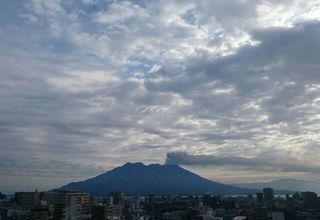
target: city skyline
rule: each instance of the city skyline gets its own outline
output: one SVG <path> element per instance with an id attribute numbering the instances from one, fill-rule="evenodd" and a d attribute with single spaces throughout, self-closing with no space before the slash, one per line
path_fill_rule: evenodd
<path id="1" fill-rule="evenodd" d="M 179 165 L 206 178 L 225 183 L 258 182 L 286 178 L 313 180 L 320 179 L 319 170 L 320 142 L 320 6 L 319 1 L 287 0 L 278 1 L 246 0 L 225 1 L 157 0 L 128 1 L 114 0 L 26 0 L 3 0 L 0 5 L 0 191 L 45 190 L 97 175 L 128 162 L 171 164 Z"/>

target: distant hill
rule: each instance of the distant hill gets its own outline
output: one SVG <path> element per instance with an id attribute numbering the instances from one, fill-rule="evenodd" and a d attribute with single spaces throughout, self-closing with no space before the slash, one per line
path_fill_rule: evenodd
<path id="1" fill-rule="evenodd" d="M 264 182 L 248 183 L 234 184 L 232 185 L 245 188 L 256 189 L 261 189 L 266 187 L 270 187 L 275 189 L 278 190 L 299 191 L 312 191 L 318 193 L 320 193 L 320 180 L 312 181 L 301 180 L 295 179 L 279 179 L 281 180 L 276 180 L 269 182 Z"/>
<path id="2" fill-rule="evenodd" d="M 236 195 L 254 193 L 257 191 L 224 184 L 212 181 L 201 177 L 191 172 L 176 165 L 161 165 L 157 164 L 145 165 L 142 163 L 126 163 L 126 164 L 100 175 L 80 182 L 72 182 L 60 188 L 64 189 L 81 190 L 100 195 L 115 191 L 122 191 L 129 195 L 138 194 L 142 195 L 146 194 L 163 195 L 196 195 L 208 193 L 223 195 Z"/>

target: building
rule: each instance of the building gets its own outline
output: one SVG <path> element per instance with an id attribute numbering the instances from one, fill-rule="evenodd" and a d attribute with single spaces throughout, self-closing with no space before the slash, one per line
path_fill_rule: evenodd
<path id="1" fill-rule="evenodd" d="M 267 202 L 272 202 L 274 199 L 274 190 L 271 188 L 265 188 L 263 189 L 263 193 L 264 201 Z"/>
<path id="2" fill-rule="evenodd" d="M 312 192 L 304 192 L 302 193 L 302 197 L 303 203 L 305 208 L 314 209 L 316 209 L 318 206 L 318 198 L 316 193 Z"/>
<path id="3" fill-rule="evenodd" d="M 280 211 L 274 211 L 271 213 L 272 219 L 273 220 L 285 220 L 285 217 L 284 212 Z"/>
<path id="4" fill-rule="evenodd" d="M 256 193 L 257 201 L 258 203 L 262 203 L 263 201 L 263 193 Z"/>
<path id="5" fill-rule="evenodd" d="M 35 200 L 35 192 L 16 192 L 15 195 L 15 200 L 18 206 L 19 206 L 24 210 L 31 210 L 34 206 L 36 201 Z"/>
<path id="6" fill-rule="evenodd" d="M 31 212 L 31 220 L 48 220 L 49 215 L 48 210 L 49 209 L 32 209 Z"/>
<path id="7" fill-rule="evenodd" d="M 53 216 L 54 206 L 56 199 L 56 197 L 57 193 L 55 192 L 41 192 L 40 195 L 41 206 L 44 207 L 48 208 L 49 216 L 50 217 L 52 217 Z"/>
<path id="8" fill-rule="evenodd" d="M 107 211 L 107 219 L 117 220 L 119 219 L 124 219 L 123 210 L 125 202 L 125 197 L 123 192 L 113 192 L 108 195 L 106 203 Z"/>
<path id="9" fill-rule="evenodd" d="M 107 218 L 107 207 L 105 206 L 93 206 L 92 209 L 92 220 L 106 220 Z"/>
<path id="10" fill-rule="evenodd" d="M 2 200 L 6 198 L 5 194 L 4 194 L 0 192 L 0 200 Z"/>
<path id="11" fill-rule="evenodd" d="M 234 220 L 245 220 L 248 218 L 245 216 L 237 216 L 232 219 Z"/>
<path id="12" fill-rule="evenodd" d="M 71 220 L 75 219 L 76 220 L 80 219 L 89 218 L 90 214 L 91 214 L 90 203 L 90 197 L 89 193 L 87 193 L 79 191 L 58 191 L 56 196 L 56 200 L 54 206 L 53 219 L 56 220 Z"/>
<path id="13" fill-rule="evenodd" d="M 112 200 L 113 205 L 117 205 L 118 204 L 123 205 L 124 203 L 125 194 L 122 192 L 114 192 L 110 193 L 108 197 L 113 199 Z"/>
<path id="14" fill-rule="evenodd" d="M 116 204 L 112 205 L 107 205 L 107 218 L 110 219 L 114 220 L 123 219 L 124 215 L 123 217 L 123 211 L 122 213 L 123 207 L 119 204 Z"/>
<path id="15" fill-rule="evenodd" d="M 40 195 L 40 200 L 46 203 L 47 206 L 54 205 L 56 198 L 56 194 L 58 193 L 54 192 L 41 192 Z"/>

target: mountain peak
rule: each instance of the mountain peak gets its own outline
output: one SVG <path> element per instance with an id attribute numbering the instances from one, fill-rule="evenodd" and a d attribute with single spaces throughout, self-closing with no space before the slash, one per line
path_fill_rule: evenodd
<path id="1" fill-rule="evenodd" d="M 105 194 L 114 191 L 122 191 L 129 195 L 137 194 L 174 195 L 172 194 L 189 195 L 197 195 L 206 193 L 223 194 L 247 194 L 250 190 L 223 184 L 208 180 L 183 168 L 176 165 L 158 164 L 152 164 L 146 165 L 140 162 L 133 163 L 127 163 L 123 165 L 98 176 L 80 182 L 72 183 L 62 187 L 62 189 L 69 189 L 87 191 L 96 194 Z"/>
<path id="2" fill-rule="evenodd" d="M 139 167 L 143 166 L 147 166 L 141 162 L 129 162 L 125 163 L 122 167 L 138 167 L 141 166 Z"/>
<path id="3" fill-rule="evenodd" d="M 180 166 L 171 164 L 161 164 L 155 163 L 149 164 L 147 165 L 141 162 L 128 162 L 126 163 L 120 167 L 117 168 L 121 168 L 129 167 L 136 168 L 143 168 L 141 167 L 148 168 L 164 168 L 169 167 L 167 168 L 179 167 L 180 169 Z"/>

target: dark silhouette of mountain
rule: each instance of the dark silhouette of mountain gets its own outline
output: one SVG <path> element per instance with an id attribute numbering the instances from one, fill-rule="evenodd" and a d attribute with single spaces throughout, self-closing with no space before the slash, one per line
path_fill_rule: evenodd
<path id="1" fill-rule="evenodd" d="M 275 189 L 278 190 L 301 191 L 311 191 L 315 192 L 320 193 L 320 180 L 314 180 L 306 181 L 308 180 L 288 179 L 278 179 L 280 180 L 276 180 L 269 182 L 264 182 L 248 183 L 234 184 L 234 186 L 253 189 L 262 189 L 266 187 L 270 187 Z"/>
<path id="2" fill-rule="evenodd" d="M 161 165 L 157 164 L 145 165 L 142 163 L 126 163 L 126 164 L 100 175 L 80 182 L 72 182 L 60 188 L 64 189 L 79 190 L 90 192 L 99 195 L 114 191 L 122 191 L 129 195 L 138 194 L 143 195 L 147 194 L 162 195 L 197 195 L 207 193 L 226 195 L 232 195 L 230 194 L 238 195 L 242 194 L 255 193 L 256 190 L 252 190 L 215 182 L 201 177 L 191 172 L 176 165 Z"/>

